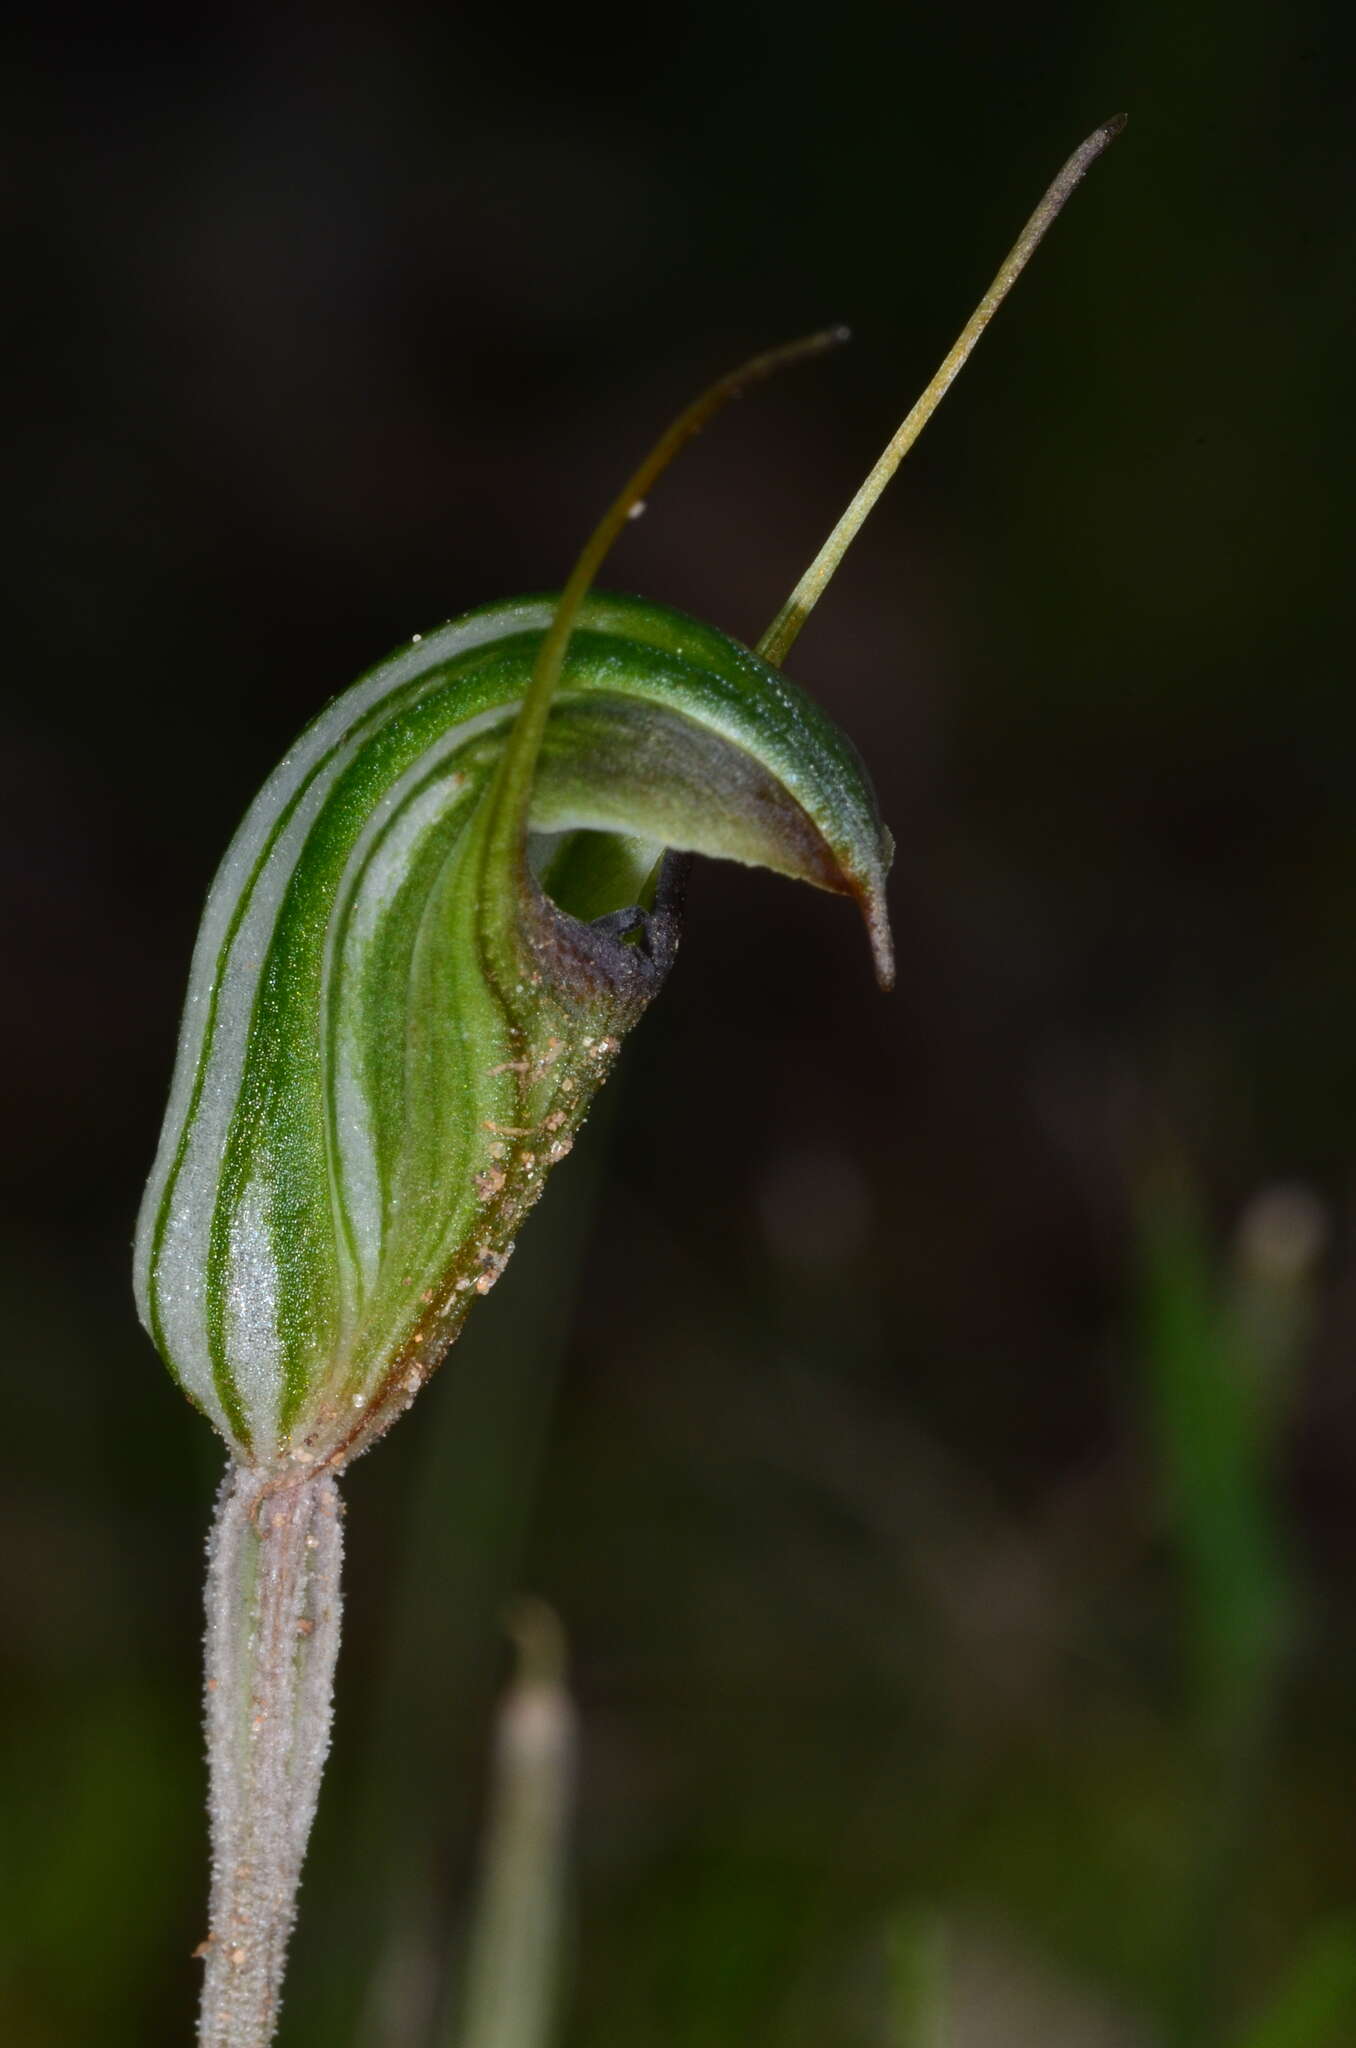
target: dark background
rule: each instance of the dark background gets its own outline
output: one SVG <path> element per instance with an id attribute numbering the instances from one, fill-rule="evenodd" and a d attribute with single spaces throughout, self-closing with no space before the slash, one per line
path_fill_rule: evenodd
<path id="1" fill-rule="evenodd" d="M 755 640 L 1071 146 L 1121 106 L 1131 126 L 1071 205 L 798 644 L 791 666 L 862 747 L 899 845 L 892 885 L 901 985 L 882 999 L 845 906 L 730 867 L 698 874 L 679 967 L 514 1265 L 415 1416 L 349 1479 L 350 1598 L 335 1749 L 306 1880 L 283 2042 L 425 2048 L 457 1982 L 508 1593 L 530 1587 L 564 1617 L 583 1732 L 564 2041 L 596 2048 L 912 2048 L 930 2021 L 910 1990 L 938 1958 L 954 2048 L 1296 2047 L 1356 2040 L 1353 1834 L 1356 1023 L 1356 703 L 1349 652 L 1352 34 L 1346 13 L 1305 0 L 883 7 L 639 9 L 616 31 L 576 11 L 355 6 L 55 13 L 8 44 L 10 723 L 0 817 L 6 844 L 4 1237 L 2 2038 L 20 2048 L 186 2041 L 205 1886 L 196 1693 L 201 1545 L 220 1452 L 158 1367 L 129 1299 L 129 1234 L 160 1118 L 195 919 L 213 866 L 251 792 L 318 704 L 403 638 L 474 603 L 556 583 L 620 477 L 677 405 L 752 348 L 842 318 L 855 345 L 750 397 L 701 439 L 624 539 L 606 577 Z"/>

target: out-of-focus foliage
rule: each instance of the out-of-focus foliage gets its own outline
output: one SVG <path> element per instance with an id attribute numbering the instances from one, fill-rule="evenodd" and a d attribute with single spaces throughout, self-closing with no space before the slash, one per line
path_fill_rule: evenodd
<path id="1" fill-rule="evenodd" d="M 315 1839 L 281 2039 L 295 2048 L 424 2048 L 460 1975 L 507 1596 L 531 1588 L 564 1617 L 581 1731 L 566 2048 L 896 2048 L 943 2015 L 956 2048 L 1334 2048 L 1351 2038 L 1355 1297 L 1347 1202 L 1356 1147 L 1356 696 L 1350 684 L 1351 27 L 1317 3 L 650 12 L 605 45 L 565 14 L 526 37 L 502 9 L 347 9 L 65 16 L 12 44 L 4 106 L 22 283 L 6 531 L 16 698 L 4 759 L 11 1111 L 6 1177 L 0 2038 L 34 2048 L 183 2042 L 203 1903 L 196 1683 L 201 1545 L 216 1458 L 138 1332 L 123 1276 L 202 893 L 244 800 L 316 705 L 389 645 L 445 614 L 558 579 L 633 452 L 702 378 L 760 343 L 845 317 L 855 348 L 744 406 L 703 441 L 618 551 L 608 577 L 753 641 L 1069 147 L 1118 106 L 1132 114 L 865 535 L 789 664 L 870 759 L 900 845 L 892 881 L 901 987 L 879 998 L 848 920 L 764 877 L 700 875 L 667 1001 L 635 1037 L 608 1113 L 556 1179 L 516 1262 L 411 1424 L 351 1477 L 363 1529 L 340 1668 L 345 1710 Z M 1255 1288 L 1257 1198 L 1280 1182 L 1316 1193 L 1330 1228 L 1297 1293 Z"/>

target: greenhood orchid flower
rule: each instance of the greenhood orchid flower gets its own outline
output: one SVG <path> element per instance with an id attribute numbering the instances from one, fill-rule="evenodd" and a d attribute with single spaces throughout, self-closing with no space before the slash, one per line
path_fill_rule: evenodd
<path id="1" fill-rule="evenodd" d="M 883 889 L 892 851 L 863 766 L 850 743 L 780 667 L 856 532 L 1070 192 L 1121 125 L 1112 122 L 1084 143 L 1052 185 L 962 335 L 755 651 L 662 605 L 592 591 L 607 550 L 681 444 L 745 384 L 843 337 L 838 329 L 765 355 L 710 389 L 664 435 L 598 526 L 561 594 L 485 606 L 411 642 L 332 701 L 301 734 L 248 810 L 213 883 L 197 941 L 167 1114 L 136 1233 L 135 1284 L 141 1317 L 177 1383 L 225 1437 L 230 1457 L 213 1529 L 207 1587 L 207 1713 L 213 1865 L 199 2038 L 202 2048 L 265 2048 L 273 2036 L 295 1896 L 325 1758 L 339 1633 L 341 1525 L 336 1475 L 408 1406 L 507 1263 L 523 1220 L 573 1141 L 628 1032 L 660 989 L 676 951 L 683 865 L 696 853 L 764 867 L 857 901 L 883 987 L 894 975 Z"/>
<path id="2" fill-rule="evenodd" d="M 172 1096 L 137 1235 L 137 1296 L 145 1323 L 180 1386 L 220 1429 L 238 1461 L 269 1474 L 345 1463 L 406 1407 L 507 1261 L 521 1222 L 571 1143 L 627 1032 L 661 986 L 677 945 L 681 853 L 721 854 L 857 898 L 885 981 L 891 971 L 883 892 L 890 848 L 856 752 L 803 692 L 727 636 L 654 604 L 598 595 L 584 601 L 552 701 L 519 838 L 503 829 L 512 794 L 502 771 L 556 598 L 486 606 L 414 642 L 335 699 L 300 737 L 250 807 L 212 886 L 194 959 Z"/>

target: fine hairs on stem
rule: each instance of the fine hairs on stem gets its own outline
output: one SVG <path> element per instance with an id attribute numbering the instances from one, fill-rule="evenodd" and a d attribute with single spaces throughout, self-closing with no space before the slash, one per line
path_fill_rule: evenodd
<path id="1" fill-rule="evenodd" d="M 207 1587 L 206 1704 L 213 1856 L 209 1927 L 198 2037 L 201 2048 L 263 2048 L 272 2039 L 299 1878 L 329 1744 L 333 1679 L 340 1629 L 341 1518 L 336 1483 L 328 1471 L 279 1489 L 233 1462 L 221 1489 L 210 1547 Z"/>
<path id="2" fill-rule="evenodd" d="M 815 604 L 819 600 L 864 522 L 903 459 L 937 409 L 989 323 L 1084 174 L 1124 128 L 1127 116 L 1119 115 L 1104 123 L 1073 153 L 1043 196 L 962 332 L 759 643 L 758 652 L 772 665 L 780 668 Z"/>

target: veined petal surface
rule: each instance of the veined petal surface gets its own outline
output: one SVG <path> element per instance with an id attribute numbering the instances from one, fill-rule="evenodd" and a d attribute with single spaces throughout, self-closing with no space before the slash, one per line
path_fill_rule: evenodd
<path id="1" fill-rule="evenodd" d="M 658 989 L 677 946 L 677 915 L 663 878 L 651 909 L 584 922 L 557 908 L 536 885 L 523 848 L 506 871 L 493 830 L 497 769 L 555 604 L 550 596 L 484 607 L 400 651 L 333 701 L 301 735 L 247 813 L 212 886 L 195 951 L 170 1101 L 137 1232 L 136 1283 L 141 1316 L 175 1377 L 248 1464 L 276 1470 L 344 1463 L 406 1406 L 507 1260 L 518 1224 L 571 1142 L 628 1029 Z M 760 864 L 859 900 L 883 980 L 891 969 L 882 891 L 890 850 L 856 751 L 799 689 L 736 642 L 667 608 L 594 593 L 573 632 L 537 767 L 530 822 L 534 832 L 590 831 Z"/>

